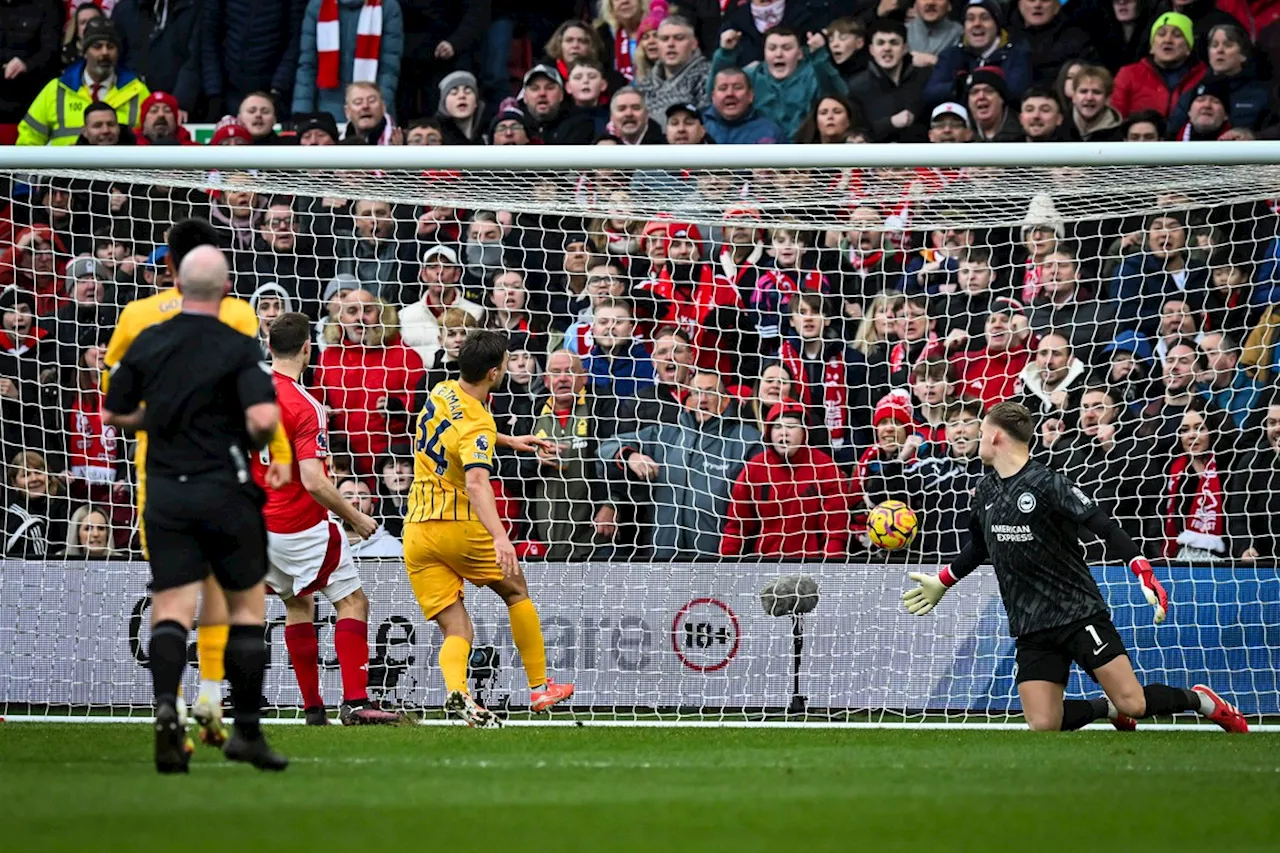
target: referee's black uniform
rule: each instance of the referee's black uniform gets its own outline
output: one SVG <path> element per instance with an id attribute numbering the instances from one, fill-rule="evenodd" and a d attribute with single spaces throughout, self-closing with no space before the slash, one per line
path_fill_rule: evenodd
<path id="1" fill-rule="evenodd" d="M 249 456 L 255 450 L 245 422 L 245 412 L 252 405 L 275 402 L 274 388 L 255 341 L 221 322 L 217 317 L 183 313 L 140 334 L 112 374 L 104 409 L 126 414 L 145 404 L 144 427 L 149 440 L 146 460 L 147 494 L 143 517 L 156 592 L 200 581 L 211 571 L 227 591 L 246 590 L 264 579 L 266 571 L 266 534 L 261 512 L 263 496 L 250 477 Z"/>

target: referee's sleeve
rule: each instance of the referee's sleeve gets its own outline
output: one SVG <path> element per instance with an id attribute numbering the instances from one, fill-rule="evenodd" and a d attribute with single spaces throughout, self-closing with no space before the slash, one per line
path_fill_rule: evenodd
<path id="1" fill-rule="evenodd" d="M 250 342 L 251 352 L 246 353 L 242 359 L 237 379 L 237 391 L 242 410 L 246 410 L 252 406 L 263 403 L 276 403 L 276 396 L 270 373 L 269 367 L 261 361 L 256 343 Z"/>
<path id="2" fill-rule="evenodd" d="M 102 407 L 117 414 L 127 415 L 137 410 L 142 401 L 142 384 L 140 375 L 132 360 L 127 357 L 117 364 L 110 372 L 111 377 Z"/>

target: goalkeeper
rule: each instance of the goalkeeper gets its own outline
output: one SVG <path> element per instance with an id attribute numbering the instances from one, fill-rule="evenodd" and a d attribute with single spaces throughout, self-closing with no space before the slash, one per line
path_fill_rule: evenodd
<path id="1" fill-rule="evenodd" d="M 979 450 L 981 461 L 995 471 L 979 481 L 973 499 L 969 542 L 953 562 L 936 575 L 910 574 L 920 585 L 902 595 L 908 610 L 917 616 L 929 613 L 951 586 L 988 560 L 994 567 L 1012 636 L 1016 639 L 1016 680 L 1025 719 L 1032 730 L 1076 730 L 1099 718 L 1108 717 L 1118 730 L 1134 730 L 1136 718 L 1195 711 L 1229 732 L 1248 732 L 1245 716 L 1203 684 L 1188 690 L 1160 684 L 1140 685 L 1103 598 L 1085 562 L 1079 537 L 1082 526 L 1104 540 L 1110 555 L 1124 560 L 1139 580 L 1146 599 L 1155 609 L 1155 623 L 1163 623 L 1169 607 L 1166 593 L 1134 542 L 1092 501 L 1060 473 L 1028 458 L 1035 425 L 1027 408 L 1006 401 L 993 407 L 983 422 Z M 1105 698 L 1063 699 L 1072 661 L 1104 689 Z"/>

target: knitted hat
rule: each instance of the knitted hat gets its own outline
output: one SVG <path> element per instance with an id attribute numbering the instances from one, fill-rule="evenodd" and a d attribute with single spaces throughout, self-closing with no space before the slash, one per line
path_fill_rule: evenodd
<path id="1" fill-rule="evenodd" d="M 965 83 L 966 99 L 973 88 L 978 85 L 988 85 L 997 92 L 1006 103 L 1010 100 L 1008 88 L 1004 73 L 1000 68 L 993 66 L 983 66 L 976 69 L 967 76 Z"/>
<path id="2" fill-rule="evenodd" d="M 251 144 L 253 141 L 253 136 L 244 126 L 237 123 L 230 123 L 218 128 L 213 135 L 210 141 L 209 145 L 222 145 L 234 139 L 239 139 Z"/>
<path id="3" fill-rule="evenodd" d="M 1194 47 L 1194 24 L 1190 18 L 1177 12 L 1166 12 L 1158 17 L 1154 22 L 1150 31 L 1150 41 L 1154 41 L 1157 32 L 1164 26 L 1173 26 L 1182 32 L 1189 48 Z"/>
<path id="4" fill-rule="evenodd" d="M 1201 97 L 1213 97 L 1221 103 L 1224 109 L 1229 111 L 1231 103 L 1231 92 L 1229 82 L 1224 78 L 1213 75 L 1203 79 L 1193 90 L 1192 102 Z"/>
<path id="5" fill-rule="evenodd" d="M 806 424 L 805 410 L 803 405 L 791 399 L 787 398 L 771 407 L 765 417 L 765 424 L 771 424 L 779 420 L 783 417 L 791 417 L 799 420 L 802 425 Z"/>
<path id="6" fill-rule="evenodd" d="M 994 0 L 969 0 L 967 7 L 978 7 L 982 8 L 988 12 L 995 22 L 997 26 L 1003 29 L 1005 25 L 1004 12 L 999 3 Z"/>
<path id="7" fill-rule="evenodd" d="M 146 118 L 152 106 L 159 104 L 167 105 L 172 111 L 176 122 L 180 109 L 178 101 L 173 95 L 160 91 L 154 91 L 142 102 L 140 113 L 140 123 L 145 124 Z"/>
<path id="8" fill-rule="evenodd" d="M 452 72 L 442 79 L 439 85 L 439 91 L 442 100 L 453 88 L 464 87 L 470 88 L 473 92 L 478 93 L 479 89 L 475 76 L 464 69 Z"/>
<path id="9" fill-rule="evenodd" d="M 912 407 L 909 395 L 905 390 L 897 389 L 882 397 L 875 407 L 873 415 L 873 427 L 885 420 L 892 420 L 905 426 L 910 427 L 913 423 Z"/>
<path id="10" fill-rule="evenodd" d="M 119 30 L 116 25 L 111 19 L 104 16 L 99 16 L 89 20 L 85 26 L 82 41 L 83 49 L 86 51 L 98 42 L 105 41 L 112 43 L 119 49 L 124 45 Z"/>
<path id="11" fill-rule="evenodd" d="M 109 281 L 111 276 L 101 262 L 92 257 L 78 257 L 69 263 L 66 268 L 65 275 L 66 290 L 71 293 L 76 282 L 81 278 L 92 276 L 104 281 Z"/>
<path id="12" fill-rule="evenodd" d="M 327 284 L 323 292 L 322 303 L 327 303 L 334 296 L 341 292 L 352 291 L 361 289 L 362 285 L 358 278 L 351 274 L 345 273 L 334 275 Z"/>
<path id="13" fill-rule="evenodd" d="M 24 304 L 30 309 L 34 309 L 36 302 L 35 294 L 11 284 L 0 293 L 0 311 L 6 312 L 15 310 L 18 304 Z"/>
<path id="14" fill-rule="evenodd" d="M 339 141 L 339 134 L 336 122 L 332 114 L 325 112 L 296 114 L 294 118 L 295 134 L 298 140 L 312 130 L 319 130 L 329 135 L 335 144 Z"/>
<path id="15" fill-rule="evenodd" d="M 1042 193 L 1034 196 L 1029 203 L 1027 212 L 1023 219 L 1021 227 L 1021 235 L 1024 240 L 1027 232 L 1037 226 L 1051 228 L 1056 236 L 1061 239 L 1065 236 L 1065 229 L 1063 219 L 1057 211 L 1051 196 Z"/>
<path id="16" fill-rule="evenodd" d="M 704 251 L 701 232 L 697 225 L 690 223 L 671 223 L 667 229 L 666 249 L 669 254 L 671 242 L 678 240 L 689 240 L 696 245 L 699 260 L 703 257 Z"/>

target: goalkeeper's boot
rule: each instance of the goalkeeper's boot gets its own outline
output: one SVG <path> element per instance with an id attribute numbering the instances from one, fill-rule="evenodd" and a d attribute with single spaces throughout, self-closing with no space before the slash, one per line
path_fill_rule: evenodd
<path id="1" fill-rule="evenodd" d="M 191 708 L 191 715 L 199 725 L 199 735 L 201 742 L 211 747 L 220 748 L 226 743 L 228 738 L 227 729 L 222 719 L 222 710 L 220 702 L 216 702 L 206 696 L 199 696 Z"/>
<path id="2" fill-rule="evenodd" d="M 467 693 L 460 691 L 454 691 L 449 694 L 444 707 L 445 711 L 473 728 L 498 728 L 502 727 L 502 721 L 492 712 L 482 707 Z"/>
<path id="3" fill-rule="evenodd" d="M 1133 718 L 1123 714 L 1118 713 L 1116 717 L 1110 720 L 1111 723 L 1116 730 L 1124 732 L 1132 732 L 1137 730 L 1137 721 Z"/>
<path id="4" fill-rule="evenodd" d="M 548 711 L 551 707 L 570 698 L 574 692 L 574 686 L 570 684 L 559 684 L 549 679 L 543 688 L 532 692 L 530 708 L 534 712 Z"/>
<path id="5" fill-rule="evenodd" d="M 397 725 L 404 720 L 403 714 L 382 710 L 367 699 L 358 701 L 344 701 L 339 710 L 339 719 L 344 726 L 366 725 Z"/>
<path id="6" fill-rule="evenodd" d="M 237 727 L 222 750 L 227 760 L 250 763 L 259 770 L 282 771 L 288 767 L 288 759 L 272 749 L 262 735 L 255 739 L 245 738 Z"/>
<path id="7" fill-rule="evenodd" d="M 187 747 L 186 729 L 180 719 L 178 711 L 174 704 L 166 702 L 157 707 L 155 719 L 155 760 L 157 771 L 164 774 L 177 773 L 188 773 L 191 752 Z"/>
<path id="8" fill-rule="evenodd" d="M 1224 700 L 1210 688 L 1205 685 L 1193 685 L 1192 690 L 1213 702 L 1214 710 L 1205 716 L 1228 733 L 1248 733 L 1249 729 L 1245 716 L 1233 706 Z"/>
<path id="9" fill-rule="evenodd" d="M 330 723 L 326 710 L 323 706 L 313 706 L 305 709 L 304 713 L 306 726 L 328 726 Z"/>

